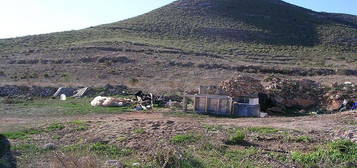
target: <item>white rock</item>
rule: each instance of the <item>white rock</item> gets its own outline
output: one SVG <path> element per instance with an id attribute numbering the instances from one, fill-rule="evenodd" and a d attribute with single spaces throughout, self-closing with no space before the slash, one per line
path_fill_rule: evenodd
<path id="1" fill-rule="evenodd" d="M 124 166 L 120 161 L 116 160 L 109 160 L 105 162 L 105 166 L 109 168 L 124 168 Z"/>

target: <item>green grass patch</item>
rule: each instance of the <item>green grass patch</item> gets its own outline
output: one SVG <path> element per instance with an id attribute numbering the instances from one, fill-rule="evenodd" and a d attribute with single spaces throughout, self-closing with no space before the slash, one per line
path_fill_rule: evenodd
<path id="1" fill-rule="evenodd" d="M 203 128 L 207 129 L 207 131 L 214 131 L 212 132 L 216 131 L 223 130 L 223 126 L 219 125 L 203 125 Z"/>
<path id="2" fill-rule="evenodd" d="M 81 125 L 73 129 L 76 131 L 84 131 L 89 129 L 90 128 L 86 125 Z"/>
<path id="3" fill-rule="evenodd" d="M 134 133 L 140 134 L 144 134 L 145 133 L 145 129 L 141 128 L 139 129 L 134 130 Z"/>
<path id="4" fill-rule="evenodd" d="M 336 140 L 338 141 L 331 142 L 325 145 L 318 147 L 315 151 L 306 153 L 300 152 L 292 152 L 291 154 L 292 160 L 300 164 L 304 167 L 349 167 L 349 165 L 356 165 L 357 163 L 357 144 L 349 140 Z"/>
<path id="5" fill-rule="evenodd" d="M 48 127 L 47 128 L 48 131 L 56 131 L 64 129 L 66 127 L 62 124 L 58 123 L 54 123 L 52 124 Z"/>
<path id="6" fill-rule="evenodd" d="M 122 149 L 114 145 L 105 144 L 101 143 L 96 143 L 91 145 L 90 144 L 89 150 L 94 152 L 98 154 L 101 154 L 106 155 L 112 157 L 116 157 L 127 156 L 133 153 L 134 152 L 130 149 Z"/>
<path id="7" fill-rule="evenodd" d="M 36 145 L 32 144 L 19 144 L 17 145 L 13 145 L 11 148 L 12 151 L 22 152 L 20 153 L 24 154 L 37 154 L 42 153 L 48 151 Z"/>
<path id="8" fill-rule="evenodd" d="M 235 145 L 243 143 L 245 138 L 246 137 L 245 132 L 244 132 L 241 130 L 236 130 L 233 135 L 230 136 L 227 142 L 227 144 L 230 144 Z"/>
<path id="9" fill-rule="evenodd" d="M 177 135 L 173 136 L 170 140 L 172 143 L 177 144 L 190 143 L 197 142 L 200 138 L 200 137 L 190 134 L 180 134 L 182 135 Z"/>
<path id="10" fill-rule="evenodd" d="M 122 113 L 132 111 L 133 108 L 131 106 L 119 107 L 93 107 L 89 104 L 92 98 L 85 98 L 77 99 L 69 98 L 65 101 L 61 101 L 57 99 L 36 99 L 31 101 L 27 101 L 20 103 L 15 104 L 10 107 L 12 109 L 16 112 L 21 113 L 20 115 L 26 115 L 30 114 L 35 116 L 38 115 L 52 116 L 57 115 L 79 115 L 94 114 L 92 113 L 99 114 L 109 114 Z M 22 108 L 26 109 L 26 113 L 23 112 L 17 110 Z M 77 124 L 82 121 L 75 121 L 71 124 Z"/>
<path id="11" fill-rule="evenodd" d="M 68 122 L 68 124 L 78 125 L 82 125 L 86 124 L 86 121 L 79 120 L 76 120 Z"/>
<path id="12" fill-rule="evenodd" d="M 29 135 L 39 134 L 43 132 L 42 130 L 36 129 L 29 129 L 27 130 L 19 131 L 9 132 L 1 133 L 5 136 L 10 139 L 25 139 L 29 138 Z"/>

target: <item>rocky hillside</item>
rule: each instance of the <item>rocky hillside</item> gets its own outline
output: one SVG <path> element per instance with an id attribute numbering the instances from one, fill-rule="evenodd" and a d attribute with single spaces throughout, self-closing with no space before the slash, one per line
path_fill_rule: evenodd
<path id="1" fill-rule="evenodd" d="M 146 73 L 154 73 L 161 79 L 169 80 L 172 76 L 177 80 L 177 73 L 187 75 L 191 72 L 201 77 L 210 78 L 220 71 L 236 71 L 235 67 L 249 64 L 253 64 L 263 70 L 243 67 L 244 71 L 255 73 L 271 69 L 272 65 L 284 70 L 293 68 L 316 68 L 334 72 L 323 75 L 334 75 L 336 69 L 352 70 L 357 68 L 357 17 L 352 15 L 323 13 L 316 12 L 277 0 L 178 0 L 168 5 L 140 16 L 119 22 L 93 27 L 77 31 L 72 31 L 0 40 L 0 59 L 1 65 L 0 80 L 7 81 L 19 81 L 33 77 L 44 78 L 44 81 L 65 83 L 82 80 L 89 77 L 98 76 L 97 79 L 106 80 L 113 77 L 118 79 L 137 78 L 153 79 Z"/>

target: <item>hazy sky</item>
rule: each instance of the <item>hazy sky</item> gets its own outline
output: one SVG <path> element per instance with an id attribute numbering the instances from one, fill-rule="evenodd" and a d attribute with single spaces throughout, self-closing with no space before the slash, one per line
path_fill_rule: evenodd
<path id="1" fill-rule="evenodd" d="M 28 35 L 46 33 L 59 31 L 80 29 L 101 24 L 113 22 L 136 16 L 145 13 L 174 1 L 175 0 L 0 0 L 0 38 L 5 38 Z M 357 15 L 357 0 L 284 0 L 286 1 L 301 6 L 318 11 L 345 13 Z"/>

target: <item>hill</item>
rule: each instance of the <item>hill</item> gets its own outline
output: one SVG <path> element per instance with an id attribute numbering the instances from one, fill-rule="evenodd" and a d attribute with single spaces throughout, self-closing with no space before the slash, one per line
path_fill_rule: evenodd
<path id="1" fill-rule="evenodd" d="M 338 69 L 357 69 L 357 16 L 342 14 L 320 13 L 277 0 L 179 0 L 143 15 L 119 22 L 92 27 L 77 31 L 72 31 L 0 40 L 1 65 L 5 70 L 10 65 L 15 68 L 3 72 L 7 77 L 18 81 L 31 75 L 21 76 L 24 72 L 39 74 L 65 83 L 85 77 L 91 77 L 93 73 L 100 75 L 99 79 L 109 79 L 114 74 L 123 79 L 130 77 L 142 78 L 146 79 L 152 77 L 148 73 L 160 75 L 160 79 L 169 79 L 177 73 L 184 73 L 194 71 L 198 74 L 207 74 L 205 78 L 213 78 L 217 76 L 218 71 L 209 69 L 222 69 L 222 67 L 234 67 L 248 64 L 265 67 L 276 66 L 283 69 L 296 68 L 316 68 L 333 70 Z M 43 74 L 44 65 L 55 64 L 56 66 L 47 67 L 48 74 Z M 74 75 L 69 79 L 65 79 L 67 74 Z M 120 64 L 120 69 L 113 65 Z M 56 67 L 63 63 L 62 68 Z M 91 73 L 86 69 L 91 68 Z M 99 66 L 103 63 L 107 66 Z M 15 66 L 19 64 L 24 66 Z"/>

